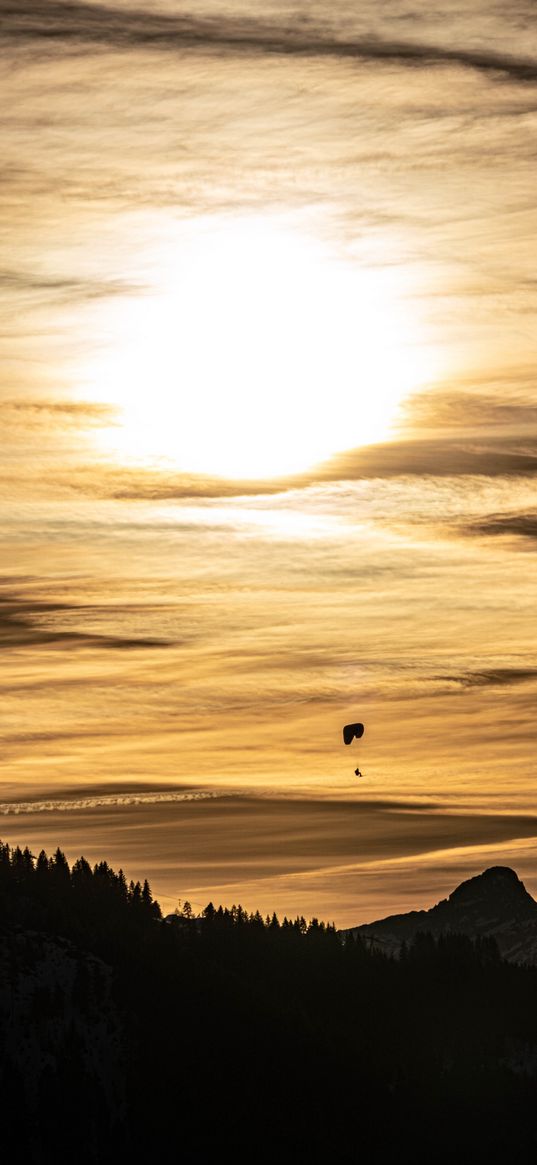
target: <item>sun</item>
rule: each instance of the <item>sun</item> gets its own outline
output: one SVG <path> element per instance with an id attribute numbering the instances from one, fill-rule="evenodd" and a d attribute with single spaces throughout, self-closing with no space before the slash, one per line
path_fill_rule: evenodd
<path id="1" fill-rule="evenodd" d="M 418 387 L 424 376 L 424 350 L 391 266 L 369 269 L 341 258 L 316 238 L 267 217 L 198 219 L 162 257 L 156 284 L 148 292 L 126 300 L 109 322 L 112 343 L 85 372 L 85 395 L 118 406 L 118 424 L 102 435 L 102 443 L 117 459 L 170 463 L 184 471 L 238 478 L 257 478 L 298 472 L 346 449 L 385 438 L 400 400 Z"/>

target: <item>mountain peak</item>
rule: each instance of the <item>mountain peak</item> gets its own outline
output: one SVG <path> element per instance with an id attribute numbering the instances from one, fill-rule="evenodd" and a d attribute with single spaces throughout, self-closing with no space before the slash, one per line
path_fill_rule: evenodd
<path id="1" fill-rule="evenodd" d="M 396 954 L 403 941 L 408 941 L 419 931 L 429 931 L 435 934 L 460 932 L 470 936 L 489 935 L 494 936 L 504 956 L 521 961 L 537 962 L 537 904 L 513 869 L 505 866 L 492 866 L 457 886 L 448 897 L 427 910 L 420 910 L 393 916 L 354 928 L 350 932 L 380 943 L 382 949 Z"/>
<path id="2" fill-rule="evenodd" d="M 488 868 L 481 873 L 461 883 L 449 896 L 449 902 L 457 901 L 464 897 L 477 895 L 496 896 L 512 895 L 518 898 L 531 898 L 521 880 L 512 868 L 504 866 L 494 866 Z"/>
<path id="3" fill-rule="evenodd" d="M 491 880 L 501 880 L 516 883 L 523 885 L 516 872 L 511 867 L 498 865 L 486 868 L 481 874 L 476 876 L 476 878 Z"/>

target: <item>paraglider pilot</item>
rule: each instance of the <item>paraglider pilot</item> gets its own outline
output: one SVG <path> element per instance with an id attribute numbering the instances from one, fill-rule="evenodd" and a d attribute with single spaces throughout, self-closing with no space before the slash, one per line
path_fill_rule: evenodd
<path id="1" fill-rule="evenodd" d="M 354 739 L 360 739 L 364 733 L 364 725 L 360 723 L 351 724 L 345 725 L 343 729 L 343 739 L 345 745 L 350 745 Z M 362 777 L 363 775 L 358 767 L 355 771 L 356 777 Z"/>

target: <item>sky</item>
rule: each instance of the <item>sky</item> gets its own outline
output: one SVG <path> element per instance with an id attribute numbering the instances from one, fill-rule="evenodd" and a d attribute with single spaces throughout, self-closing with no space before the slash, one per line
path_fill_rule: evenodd
<path id="1" fill-rule="evenodd" d="M 145 1 L 0 0 L 2 108 L 0 402 L 2 432 L 0 834 L 5 841 L 108 860 L 132 877 L 147 877 L 167 910 L 185 898 L 317 916 L 348 925 L 432 903 L 488 864 L 512 864 L 537 895 L 536 709 L 537 387 L 535 379 L 537 58 L 533 4 L 364 2 Z M 340 730 L 349 719 L 366 723 L 364 738 L 345 749 Z"/>

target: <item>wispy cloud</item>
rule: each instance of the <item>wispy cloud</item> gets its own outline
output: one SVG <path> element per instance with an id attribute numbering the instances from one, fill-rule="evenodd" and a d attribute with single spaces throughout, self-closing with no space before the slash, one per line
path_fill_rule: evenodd
<path id="1" fill-rule="evenodd" d="M 502 515 L 491 515 L 483 518 L 467 527 L 467 532 L 487 536 L 512 536 L 519 537 L 533 541 L 537 540 L 537 511 L 522 513 L 514 513 Z"/>
<path id="2" fill-rule="evenodd" d="M 17 42 L 36 41 L 45 47 L 58 40 L 74 45 L 87 44 L 118 49 L 147 48 L 168 52 L 197 49 L 247 55 L 275 55 L 336 58 L 361 62 L 393 62 L 414 67 L 449 64 L 524 83 L 537 82 L 537 64 L 529 57 L 518 57 L 498 51 L 489 51 L 401 40 L 397 41 L 374 36 L 347 39 L 343 33 L 332 35 L 319 23 L 316 28 L 314 21 L 281 24 L 244 17 L 238 19 L 228 12 L 215 18 L 197 19 L 190 14 L 182 15 L 107 6 L 56 0 L 45 7 L 36 3 L 15 4 L 10 0 L 2 0 L 3 36 Z"/>
<path id="3" fill-rule="evenodd" d="M 107 648 L 119 650 L 163 648 L 168 645 L 167 639 L 102 634 L 91 630 L 68 630 L 60 624 L 74 614 L 79 625 L 94 619 L 99 610 L 86 606 L 24 598 L 5 592 L 0 596 L 0 643 L 3 649 L 52 645 Z"/>
<path id="4" fill-rule="evenodd" d="M 171 804 L 184 802 L 214 800 L 224 796 L 229 797 L 234 794 L 207 790 L 193 789 L 177 791 L 173 790 L 161 792 L 145 792 L 134 790 L 120 793 L 99 793 L 83 797 L 74 795 L 68 798 L 64 797 L 25 801 L 8 801 L 0 802 L 0 816 L 18 816 L 23 814 L 76 812 L 101 808 L 121 808 L 129 806 Z"/>
<path id="5" fill-rule="evenodd" d="M 136 285 L 126 280 L 116 279 L 81 278 L 42 274 L 29 270 L 0 269 L 0 287 L 5 295 L 12 298 L 15 306 L 20 309 L 21 299 L 27 308 L 37 301 L 43 300 L 52 305 L 70 305 L 75 301 L 84 303 L 143 291 L 142 285 Z"/>
<path id="6" fill-rule="evenodd" d="M 469 671 L 456 674 L 442 676 L 437 678 L 458 686 L 463 689 L 497 687 L 508 687 L 533 681 L 537 678 L 537 667 L 521 666 L 508 666 L 506 667 L 486 668 L 481 670 Z"/>
<path id="7" fill-rule="evenodd" d="M 463 383 L 455 389 L 446 389 L 442 387 L 413 395 L 404 404 L 402 411 L 402 423 L 416 434 L 425 429 L 432 435 L 442 431 L 446 434 L 475 434 L 484 433 L 500 436 L 504 443 L 510 439 L 510 434 L 518 434 L 520 438 L 537 437 L 537 404 L 534 398 L 532 371 L 521 369 L 509 376 L 498 377 L 481 388 L 468 391 Z"/>
<path id="8" fill-rule="evenodd" d="M 85 461 L 79 456 L 74 464 L 65 450 L 58 452 L 54 461 L 41 464 L 40 452 L 36 449 L 34 465 L 28 466 L 22 478 L 17 466 L 4 468 L 2 475 L 6 487 L 23 496 L 39 496 L 44 482 L 51 496 L 82 497 L 130 502 L 141 501 L 156 502 L 242 498 L 278 495 L 284 492 L 341 482 L 428 477 L 440 479 L 472 476 L 486 478 L 531 477 L 537 473 L 537 436 L 516 434 L 473 436 L 405 439 L 349 450 L 301 474 L 262 480 L 229 479 L 176 471 L 169 467 L 115 465 L 111 463 Z M 21 425 L 47 426 L 51 437 L 77 425 L 82 429 L 116 423 L 114 410 L 99 406 L 31 405 L 12 409 L 13 422 L 18 416 Z M 497 526 L 493 518 L 490 533 L 510 532 Z M 529 533 L 526 522 L 518 533 Z"/>
<path id="9" fill-rule="evenodd" d="M 26 428 L 30 426 L 44 426 L 53 431 L 64 426 L 95 424 L 100 425 L 113 423 L 117 413 L 116 408 L 103 402 L 80 401 L 72 400 L 16 399 L 0 401 L 0 416 L 4 425 L 22 424 Z"/>
<path id="10" fill-rule="evenodd" d="M 537 470 L 537 436 L 491 436 L 481 439 L 475 436 L 463 438 L 440 438 L 401 440 L 351 451 L 339 455 L 317 470 L 317 479 L 321 480 L 410 475 L 452 476 L 465 475 L 499 476 L 505 475 L 534 474 Z"/>

